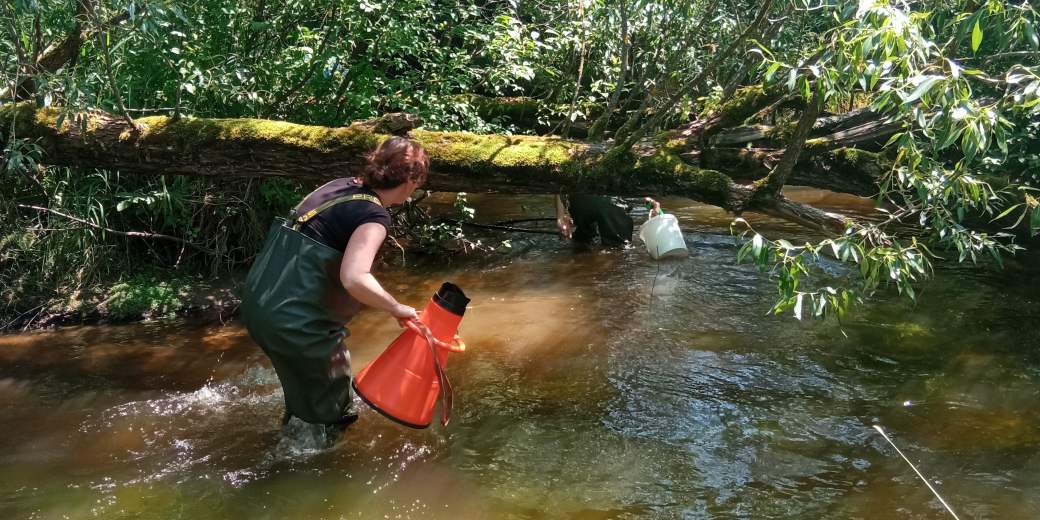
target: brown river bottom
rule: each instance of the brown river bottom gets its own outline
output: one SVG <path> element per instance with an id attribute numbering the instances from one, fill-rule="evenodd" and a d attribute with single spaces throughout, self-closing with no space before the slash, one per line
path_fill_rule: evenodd
<path id="1" fill-rule="evenodd" d="M 361 418 L 335 447 L 321 451 L 303 439 L 280 435 L 281 391 L 269 363 L 239 325 L 200 325 L 186 321 L 72 328 L 0 338 L 0 518 L 418 518 L 593 519 L 622 518 L 945 518 L 941 505 L 871 427 L 880 423 L 963 518 L 1026 519 L 1040 517 L 1040 344 L 1037 276 L 1026 258 L 1012 261 L 1008 272 L 942 266 L 915 306 L 890 295 L 879 295 L 843 322 L 805 322 L 767 315 L 775 289 L 768 277 L 734 261 L 734 239 L 728 235 L 729 217 L 708 207 L 666 199 L 683 224 L 692 256 L 680 262 L 654 263 L 642 250 L 577 250 L 549 235 L 513 236 L 509 251 L 487 258 L 388 269 L 378 276 L 404 302 L 421 306 L 443 280 L 461 285 L 473 301 L 461 328 L 470 350 L 450 358 L 448 371 L 456 388 L 456 413 L 448 428 L 404 429 L 363 406 Z M 366 311 L 351 324 L 350 346 L 356 369 L 373 359 L 400 330 L 386 315 Z M 486 197 L 470 197 L 484 221 L 547 216 L 552 202 L 544 197 Z M 838 211 L 863 212 L 861 203 L 809 191 L 799 194 Z M 800 233 L 783 223 L 757 218 L 754 225 L 765 232 Z M 842 265 L 825 265 L 824 270 L 840 276 Z"/>

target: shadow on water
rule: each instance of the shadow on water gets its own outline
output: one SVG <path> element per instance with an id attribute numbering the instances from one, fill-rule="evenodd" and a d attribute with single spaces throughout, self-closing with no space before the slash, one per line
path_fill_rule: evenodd
<path id="1" fill-rule="evenodd" d="M 943 518 L 939 504 L 870 428 L 882 423 L 964 518 L 1036 518 L 1040 511 L 1040 334 L 1036 334 L 1038 282 L 1028 266 L 1005 273 L 951 268 L 925 287 L 917 306 L 883 294 L 843 323 L 808 323 L 768 315 L 774 289 L 770 281 L 748 266 L 736 266 L 728 216 L 711 208 L 669 198 L 664 204 L 680 217 L 692 253 L 688 259 L 656 264 L 639 250 L 578 250 L 550 236 L 515 237 L 513 252 L 486 259 L 390 270 L 380 276 L 401 300 L 419 305 L 446 279 L 461 285 L 473 301 L 461 328 L 470 350 L 452 357 L 447 367 L 456 388 L 456 414 L 448 428 L 405 430 L 361 405 L 361 418 L 332 449 L 323 449 L 309 430 L 280 433 L 281 391 L 270 365 L 241 328 L 172 323 L 76 328 L 0 338 L 0 518 L 505 518 L 509 519 L 740 518 Z M 356 368 L 372 360 L 400 330 L 384 315 L 365 311 L 351 325 L 350 347 Z M 550 216 L 551 198 L 470 197 L 479 214 L 489 221 Z M 808 191 L 797 195 L 845 212 L 863 211 L 857 204 Z M 757 218 L 756 229 L 797 234 L 781 222 Z"/>

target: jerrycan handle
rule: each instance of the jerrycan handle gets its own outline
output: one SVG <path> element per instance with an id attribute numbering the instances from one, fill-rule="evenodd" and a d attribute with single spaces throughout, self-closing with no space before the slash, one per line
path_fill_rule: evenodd
<path id="1" fill-rule="evenodd" d="M 456 334 L 453 339 L 451 344 L 445 342 L 437 339 L 431 333 L 426 325 L 415 319 L 402 319 L 398 320 L 401 325 L 410 329 L 425 339 L 434 346 L 438 348 L 446 349 L 452 352 L 460 353 L 465 351 L 466 346 L 461 337 Z"/>

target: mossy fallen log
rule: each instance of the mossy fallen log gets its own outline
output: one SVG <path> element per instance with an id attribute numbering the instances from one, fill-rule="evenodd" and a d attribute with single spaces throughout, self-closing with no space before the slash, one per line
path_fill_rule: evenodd
<path id="1" fill-rule="evenodd" d="M 368 153 L 387 137 L 365 123 L 333 128 L 257 119 L 173 119 L 163 116 L 138 118 L 133 129 L 124 119 L 98 111 L 59 121 L 60 110 L 23 104 L 0 106 L 0 135 L 13 128 L 16 136 L 35 140 L 44 150 L 43 163 L 71 167 L 111 169 L 146 175 L 187 175 L 217 177 L 252 177 L 277 176 L 319 180 L 359 174 Z M 555 137 L 486 135 L 458 132 L 415 131 L 410 134 L 429 150 L 433 169 L 427 185 L 434 190 L 489 191 L 513 193 L 553 193 L 565 190 L 632 195 L 667 193 L 686 197 L 727 208 L 738 208 L 732 192 L 739 187 L 724 173 L 692 167 L 664 149 L 609 156 L 601 146 Z"/>
<path id="2" fill-rule="evenodd" d="M 101 112 L 80 114 L 73 118 L 61 118 L 59 110 L 24 103 L 0 105 L 0 137 L 6 140 L 12 128 L 16 136 L 34 140 L 43 150 L 42 163 L 81 169 L 98 168 L 147 175 L 188 175 L 224 178 L 273 176 L 320 180 L 359 174 L 365 163 L 365 155 L 389 136 L 375 131 L 381 126 L 368 121 L 336 128 L 254 119 L 174 119 L 163 116 L 138 118 L 132 128 L 125 119 Z M 513 193 L 557 193 L 563 191 L 636 196 L 651 195 L 682 196 L 734 212 L 759 211 L 784 217 L 795 214 L 786 198 L 766 203 L 749 196 L 752 187 L 736 183 L 722 171 L 696 167 L 680 158 L 681 140 L 642 145 L 631 151 L 609 153 L 606 146 L 552 136 L 513 136 L 415 130 L 411 133 L 430 153 L 432 169 L 427 185 L 432 190 Z M 808 223 L 816 228 L 839 229 L 844 223 L 839 216 L 818 225 L 820 218 Z"/>

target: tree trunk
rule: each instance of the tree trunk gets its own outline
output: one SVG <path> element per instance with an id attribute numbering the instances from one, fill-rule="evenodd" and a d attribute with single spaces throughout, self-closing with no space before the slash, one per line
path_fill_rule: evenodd
<path id="1" fill-rule="evenodd" d="M 365 163 L 365 155 L 387 137 L 369 125 L 356 123 L 346 127 L 331 128 L 257 119 L 182 119 L 175 121 L 163 115 L 136 119 L 136 130 L 116 115 L 97 112 L 87 114 L 86 131 L 66 121 L 60 130 L 55 127 L 58 110 L 24 104 L 0 106 L 0 132 L 7 132 L 15 116 L 15 136 L 36 139 L 44 149 L 44 163 L 83 168 L 101 168 L 148 175 L 187 175 L 217 177 L 253 177 L 276 176 L 319 180 L 358 174 Z M 665 151 L 643 156 L 621 155 L 607 157 L 602 147 L 557 137 L 482 135 L 460 132 L 437 132 L 414 130 L 410 136 L 420 141 L 430 154 L 433 169 L 428 187 L 438 190 L 496 191 L 518 193 L 553 193 L 563 189 L 638 195 L 653 187 L 678 189 L 677 194 L 724 204 L 729 180 L 724 174 L 692 167 Z M 658 160 L 674 160 L 667 171 L 657 169 Z"/>
<path id="2" fill-rule="evenodd" d="M 814 86 L 814 92 L 812 97 L 808 102 L 799 119 L 796 127 L 780 160 L 775 167 L 760 185 L 764 190 L 764 194 L 775 197 L 779 197 L 783 188 L 786 184 L 799 160 L 809 134 L 820 112 L 821 97 L 820 92 L 820 85 L 818 81 Z"/>

